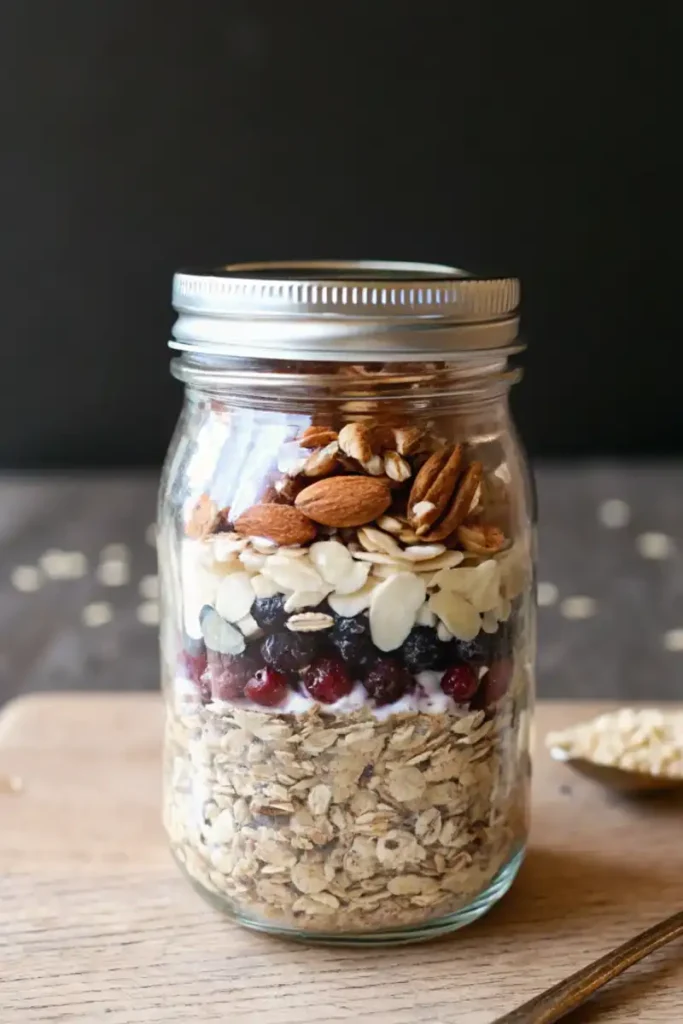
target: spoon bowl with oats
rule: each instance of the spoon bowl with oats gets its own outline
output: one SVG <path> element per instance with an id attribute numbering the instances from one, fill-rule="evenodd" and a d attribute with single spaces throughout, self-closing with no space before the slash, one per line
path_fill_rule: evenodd
<path id="1" fill-rule="evenodd" d="M 559 732 L 548 733 L 545 742 L 553 759 L 564 763 L 576 772 L 618 792 L 634 795 L 649 792 L 683 789 L 683 712 L 648 708 L 641 709 L 624 708 Z"/>

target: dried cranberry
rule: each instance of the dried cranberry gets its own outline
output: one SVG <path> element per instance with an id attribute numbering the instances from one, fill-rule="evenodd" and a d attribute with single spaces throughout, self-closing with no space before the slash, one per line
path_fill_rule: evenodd
<path id="1" fill-rule="evenodd" d="M 270 634 L 261 644 L 261 654 L 265 662 L 279 672 L 287 673 L 301 669 L 312 661 L 317 651 L 317 642 L 312 634 L 288 632 Z"/>
<path id="2" fill-rule="evenodd" d="M 341 660 L 321 656 L 311 663 L 304 673 L 304 682 L 307 690 L 311 697 L 320 702 L 326 704 L 334 703 L 352 691 L 353 684 L 346 667 Z"/>
<path id="3" fill-rule="evenodd" d="M 397 701 L 414 688 L 414 682 L 410 673 L 400 661 L 394 658 L 384 658 L 376 660 L 363 682 L 365 689 L 379 706 Z"/>
<path id="4" fill-rule="evenodd" d="M 268 666 L 255 674 L 246 684 L 244 691 L 245 696 L 260 705 L 270 707 L 277 706 L 283 702 L 288 693 L 287 676 Z"/>
<path id="5" fill-rule="evenodd" d="M 422 626 L 416 626 L 411 630 L 402 647 L 402 654 L 405 663 L 411 671 L 415 673 L 427 670 L 439 670 L 445 667 L 449 654 L 449 645 L 439 640 L 435 629 Z"/>
<path id="6" fill-rule="evenodd" d="M 233 656 L 209 650 L 208 655 L 208 670 L 210 678 L 212 695 L 214 700 L 232 700 L 243 696 L 246 684 L 256 673 L 260 667 L 258 662 L 248 655 Z"/>
<path id="7" fill-rule="evenodd" d="M 482 694 L 486 708 L 495 703 L 507 693 L 513 675 L 513 663 L 508 657 L 492 663 L 482 683 Z"/>
<path id="8" fill-rule="evenodd" d="M 443 692 L 459 703 L 471 700 L 477 691 L 479 682 L 476 670 L 468 665 L 454 665 L 447 670 L 441 680 L 441 688 Z"/>

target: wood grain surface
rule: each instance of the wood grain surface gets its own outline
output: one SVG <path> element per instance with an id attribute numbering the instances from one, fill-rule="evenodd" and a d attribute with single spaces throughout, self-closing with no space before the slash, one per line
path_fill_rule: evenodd
<path id="1" fill-rule="evenodd" d="M 243 1024 L 327 1024 L 350 1021 L 379 1024 L 485 1024 L 683 904 L 683 800 L 671 796 L 627 803 L 551 762 L 540 746 L 544 732 L 590 716 L 606 705 L 543 703 L 538 711 L 533 834 L 527 860 L 511 893 L 484 920 L 442 941 L 387 951 L 317 949 L 284 942 L 236 928 L 193 893 L 170 862 L 159 822 L 161 703 L 153 694 L 47 694 L 28 697 L 8 705 L 0 719 L 0 1021 L 4 1022 L 105 1022 L 109 1024 Z M 632 970 L 571 1019 L 571 1024 L 678 1024 L 683 1018 L 683 948 L 677 943 Z"/>

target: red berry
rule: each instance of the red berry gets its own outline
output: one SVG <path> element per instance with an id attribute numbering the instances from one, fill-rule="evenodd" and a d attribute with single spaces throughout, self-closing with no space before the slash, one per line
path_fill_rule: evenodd
<path id="1" fill-rule="evenodd" d="M 397 701 L 407 692 L 413 689 L 414 684 L 411 674 L 396 658 L 384 658 L 376 660 L 364 681 L 364 686 L 366 690 L 379 706 Z"/>
<path id="2" fill-rule="evenodd" d="M 206 649 L 197 654 L 184 650 L 181 656 L 182 665 L 188 679 L 199 685 L 202 677 L 207 667 L 207 658 Z"/>
<path id="3" fill-rule="evenodd" d="M 241 697 L 247 683 L 256 673 L 259 667 L 257 662 L 248 656 L 233 656 L 209 650 L 208 655 L 208 669 L 210 676 L 213 699 L 229 701 Z"/>
<path id="4" fill-rule="evenodd" d="M 268 707 L 273 707 L 282 703 L 287 695 L 288 691 L 287 676 L 268 666 L 255 674 L 247 683 L 244 689 L 244 695 L 256 703 Z"/>
<path id="5" fill-rule="evenodd" d="M 485 705 L 488 706 L 500 700 L 507 692 L 512 678 L 513 670 L 513 662 L 509 659 L 502 659 L 493 663 L 490 667 L 483 681 L 483 694 L 485 701 Z"/>
<path id="6" fill-rule="evenodd" d="M 479 681 L 476 671 L 468 665 L 463 664 L 453 666 L 446 670 L 441 680 L 441 687 L 444 693 L 451 697 L 458 703 L 469 701 L 476 693 Z"/>
<path id="7" fill-rule="evenodd" d="M 303 677 L 306 688 L 311 696 L 320 703 L 331 704 L 350 693 L 353 687 L 353 683 L 343 662 L 327 657 L 321 657 L 314 660 L 305 671 Z"/>

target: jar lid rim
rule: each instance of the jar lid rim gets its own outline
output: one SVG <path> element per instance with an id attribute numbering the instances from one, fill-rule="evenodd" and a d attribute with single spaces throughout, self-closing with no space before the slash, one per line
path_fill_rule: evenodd
<path id="1" fill-rule="evenodd" d="M 406 349 L 406 330 L 415 338 L 407 345 L 418 353 L 425 343 L 418 340 L 418 334 L 430 333 L 429 347 L 441 351 L 498 347 L 516 336 L 520 295 L 519 280 L 507 277 L 479 277 L 455 267 L 432 263 L 362 260 L 315 260 L 236 263 L 213 269 L 180 270 L 173 279 L 173 305 L 178 314 L 172 347 L 204 351 L 199 320 L 212 319 L 211 350 L 224 343 L 226 356 L 235 352 L 231 339 L 243 345 L 248 323 L 260 322 L 258 335 L 267 334 L 276 348 L 278 336 L 287 349 L 287 357 L 318 358 L 321 349 L 329 351 L 339 337 L 361 336 L 372 351 L 375 347 L 372 339 L 379 331 L 383 336 L 379 348 L 383 358 L 391 358 L 390 334 L 401 333 L 400 350 Z M 296 344 L 298 334 L 306 335 L 303 347 Z"/>

